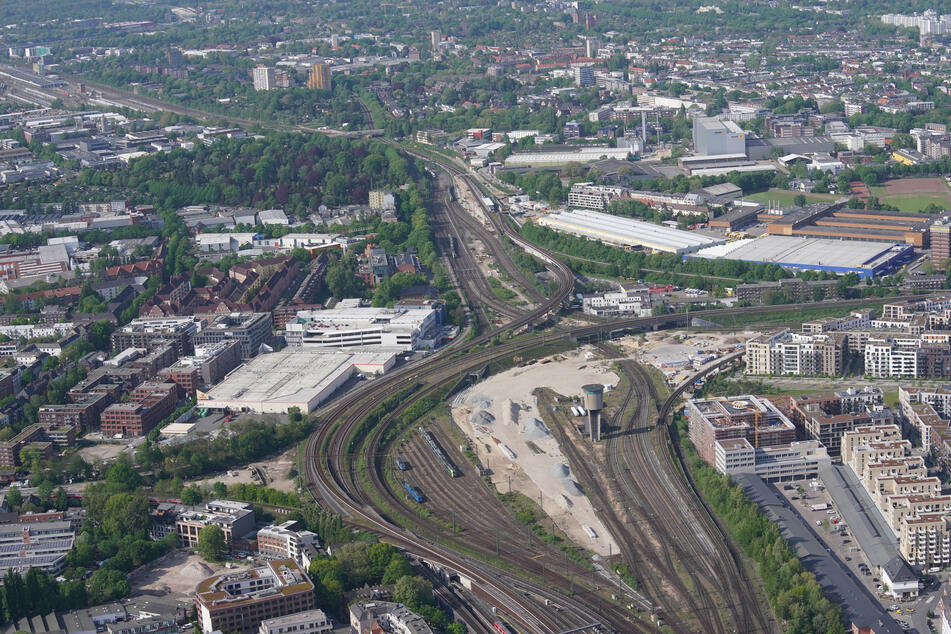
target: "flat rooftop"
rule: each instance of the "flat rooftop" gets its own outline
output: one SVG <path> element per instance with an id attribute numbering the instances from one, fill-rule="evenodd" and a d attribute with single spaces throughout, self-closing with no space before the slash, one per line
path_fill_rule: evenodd
<path id="1" fill-rule="evenodd" d="M 298 407 L 304 412 L 309 412 L 326 399 L 358 370 L 381 372 L 391 367 L 399 351 L 386 349 L 371 351 L 351 349 L 345 351 L 332 349 L 288 348 L 278 352 L 260 354 L 228 375 L 224 380 L 207 392 L 207 398 L 198 400 L 199 407 L 225 408 L 263 412 L 286 412 L 289 407 Z"/>
<path id="2" fill-rule="evenodd" d="M 891 248 L 895 245 L 864 241 L 838 240 L 789 236 L 767 235 L 756 239 L 740 240 L 725 245 L 697 251 L 694 256 L 707 259 L 727 259 L 754 262 L 767 262 L 796 267 L 872 268 L 885 259 L 892 256 Z"/>
<path id="3" fill-rule="evenodd" d="M 699 234 L 605 213 L 587 210 L 575 210 L 542 216 L 538 221 L 540 225 L 557 230 L 600 240 L 604 242 L 628 246 L 638 246 L 653 250 L 681 254 L 722 243 L 723 241 Z"/>

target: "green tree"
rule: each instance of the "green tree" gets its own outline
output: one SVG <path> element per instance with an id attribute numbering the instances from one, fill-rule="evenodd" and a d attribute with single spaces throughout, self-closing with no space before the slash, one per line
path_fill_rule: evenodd
<path id="1" fill-rule="evenodd" d="M 226 545 L 223 531 L 217 525 L 211 524 L 202 528 L 199 534 L 198 543 L 198 551 L 201 556 L 210 561 L 220 561 L 225 553 Z"/>
<path id="2" fill-rule="evenodd" d="M 203 497 L 201 489 L 196 485 L 192 485 L 183 490 L 181 496 L 182 504 L 192 506 L 199 504 Z"/>
<path id="3" fill-rule="evenodd" d="M 432 585 L 425 579 L 421 576 L 403 576 L 396 581 L 393 592 L 393 602 L 402 603 L 413 610 L 417 610 L 420 606 L 427 605 L 432 605 L 434 601 L 432 591 Z"/>
<path id="4" fill-rule="evenodd" d="M 18 509 L 22 505 L 23 501 L 22 493 L 18 487 L 13 487 L 11 486 L 8 491 L 7 498 L 7 502 L 8 506 L 12 509 Z"/>
<path id="5" fill-rule="evenodd" d="M 392 557 L 385 569 L 382 576 L 381 583 L 385 585 L 390 585 L 395 583 L 402 577 L 412 575 L 412 570 L 406 557 L 402 553 L 398 553 Z"/>

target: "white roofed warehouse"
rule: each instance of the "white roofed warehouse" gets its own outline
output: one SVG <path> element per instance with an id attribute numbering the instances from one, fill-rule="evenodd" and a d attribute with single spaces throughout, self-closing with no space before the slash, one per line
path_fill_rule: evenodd
<path id="1" fill-rule="evenodd" d="M 679 254 L 691 253 L 699 249 L 721 244 L 726 241 L 690 232 L 614 215 L 586 210 L 575 210 L 544 216 L 538 219 L 538 224 L 555 230 L 622 246 L 640 247 L 648 250 Z"/>

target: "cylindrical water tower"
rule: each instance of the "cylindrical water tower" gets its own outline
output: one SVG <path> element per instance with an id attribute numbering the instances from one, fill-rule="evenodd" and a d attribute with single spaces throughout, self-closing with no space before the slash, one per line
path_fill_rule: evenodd
<path id="1" fill-rule="evenodd" d="M 590 438 L 595 441 L 600 441 L 601 425 L 601 412 L 603 408 L 603 396 L 604 386 L 600 384 L 583 385 L 585 409 L 587 410 L 587 432 Z"/>

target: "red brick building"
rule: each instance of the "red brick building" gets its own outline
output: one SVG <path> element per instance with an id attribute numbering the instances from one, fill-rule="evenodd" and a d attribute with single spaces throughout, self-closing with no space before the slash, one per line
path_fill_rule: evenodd
<path id="1" fill-rule="evenodd" d="M 104 436 L 136 437 L 144 435 L 174 411 L 178 398 L 178 386 L 173 383 L 146 382 L 139 386 L 130 394 L 131 402 L 112 404 L 101 413 L 101 429 Z"/>

